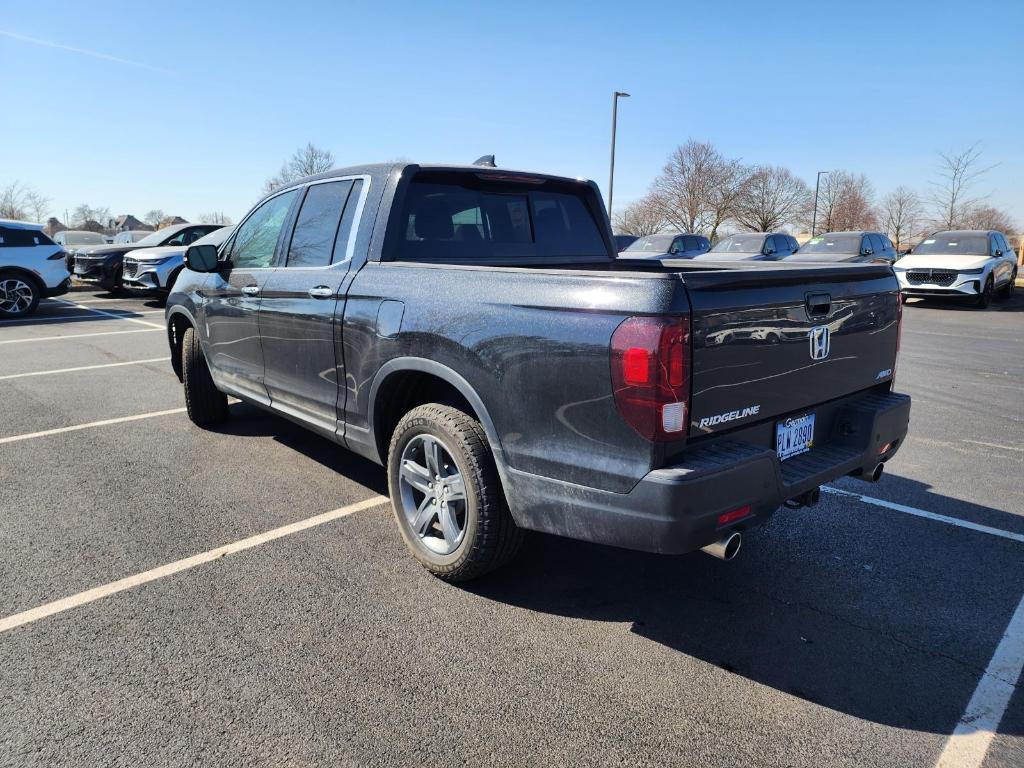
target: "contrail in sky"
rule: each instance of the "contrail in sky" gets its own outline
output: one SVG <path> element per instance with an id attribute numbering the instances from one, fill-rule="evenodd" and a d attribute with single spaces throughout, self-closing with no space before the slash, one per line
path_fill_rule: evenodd
<path id="1" fill-rule="evenodd" d="M 37 45 L 71 52 L 113 62 L 142 68 L 167 74 L 177 74 L 171 70 L 157 66 L 118 57 L 96 51 L 66 45 L 51 41 L 31 37 L 11 32 L 0 30 L 0 35 L 16 40 Z"/>

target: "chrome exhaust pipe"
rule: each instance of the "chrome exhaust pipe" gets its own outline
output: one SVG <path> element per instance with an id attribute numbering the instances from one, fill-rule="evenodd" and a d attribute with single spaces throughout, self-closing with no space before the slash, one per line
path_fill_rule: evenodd
<path id="1" fill-rule="evenodd" d="M 701 548 L 701 551 L 719 559 L 727 561 L 733 559 L 737 554 L 740 548 L 742 536 L 739 532 L 733 531 L 725 534 L 717 541 Z"/>
<path id="2" fill-rule="evenodd" d="M 870 477 L 871 482 L 878 482 L 881 478 L 883 474 L 884 470 L 884 464 L 880 462 L 873 468 L 871 472 Z"/>

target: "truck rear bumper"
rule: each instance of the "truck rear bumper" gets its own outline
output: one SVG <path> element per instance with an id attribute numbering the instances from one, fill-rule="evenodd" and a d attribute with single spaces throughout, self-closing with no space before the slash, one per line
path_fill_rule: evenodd
<path id="1" fill-rule="evenodd" d="M 719 540 L 724 530 L 746 530 L 764 522 L 785 501 L 852 472 L 870 475 L 872 468 L 894 456 L 908 431 L 910 396 L 895 393 L 869 394 L 849 398 L 815 410 L 824 415 L 821 434 L 811 451 L 781 462 L 776 452 L 763 444 L 726 436 L 688 451 L 682 463 L 650 472 L 628 493 L 620 494 L 572 484 L 510 469 L 505 474 L 507 495 L 517 524 L 526 528 L 619 547 L 661 553 L 685 553 Z M 749 506 L 750 514 L 734 523 L 718 526 L 718 516 Z"/>

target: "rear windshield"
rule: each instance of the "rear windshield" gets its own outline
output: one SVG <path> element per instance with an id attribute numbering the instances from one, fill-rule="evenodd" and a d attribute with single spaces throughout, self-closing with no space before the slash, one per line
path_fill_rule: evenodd
<path id="1" fill-rule="evenodd" d="M 676 235 L 670 235 L 656 235 L 640 238 L 631 244 L 625 251 L 666 253 L 669 249 Z"/>
<path id="2" fill-rule="evenodd" d="M 968 235 L 940 234 L 925 239 L 912 251 L 916 254 L 954 254 L 977 255 L 989 255 L 987 235 L 974 234 Z"/>
<path id="3" fill-rule="evenodd" d="M 860 254 L 861 235 L 857 234 L 820 235 L 812 238 L 800 248 L 800 255 L 811 253 L 824 254 Z"/>
<path id="4" fill-rule="evenodd" d="M 712 253 L 760 253 L 765 239 L 765 235 L 759 234 L 741 234 L 739 235 L 733 235 L 717 243 L 711 250 Z"/>
<path id="5" fill-rule="evenodd" d="M 69 245 L 103 245 L 107 243 L 102 235 L 92 232 L 66 232 L 64 238 L 65 243 Z"/>
<path id="6" fill-rule="evenodd" d="M 400 233 L 394 258 L 421 261 L 514 261 L 534 258 L 609 259 L 609 253 L 596 220 L 587 203 L 589 189 L 581 185 L 536 180 L 532 183 L 481 178 L 484 174 L 460 173 L 456 174 L 420 174 L 411 181 L 399 223 Z"/>

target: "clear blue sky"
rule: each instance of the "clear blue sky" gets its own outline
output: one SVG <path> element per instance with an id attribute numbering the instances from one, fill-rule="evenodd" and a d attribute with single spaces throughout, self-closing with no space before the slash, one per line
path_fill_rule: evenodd
<path id="1" fill-rule="evenodd" d="M 0 2 L 0 61 L 5 105 L 0 116 L 0 186 L 16 178 L 48 195 L 59 214 L 83 202 L 141 216 L 153 207 L 189 218 L 218 209 L 237 219 L 257 197 L 263 182 L 295 148 L 310 140 L 332 151 L 341 165 L 393 158 L 462 163 L 495 152 L 499 165 L 588 177 L 607 185 L 610 98 L 616 88 L 633 94 L 621 104 L 615 200 L 623 204 L 642 195 L 672 149 L 690 137 L 709 140 L 730 156 L 787 166 L 813 184 L 815 170 L 840 168 L 868 174 L 880 196 L 902 182 L 926 192 L 937 152 L 981 141 L 986 162 L 997 165 L 978 187 L 1024 226 L 1024 1 L 956 2 L 609 2 L 264 2 Z"/>

